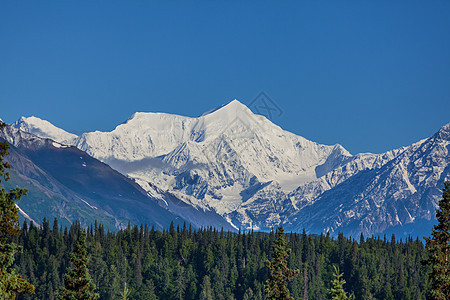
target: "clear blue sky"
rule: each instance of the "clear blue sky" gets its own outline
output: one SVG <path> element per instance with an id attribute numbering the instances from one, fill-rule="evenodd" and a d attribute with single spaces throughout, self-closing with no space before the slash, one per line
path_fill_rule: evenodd
<path id="1" fill-rule="evenodd" d="M 261 91 L 265 91 L 284 113 L 272 120 L 283 128 L 317 142 L 328 144 L 340 143 L 352 153 L 367 152 L 379 153 L 415 142 L 431 135 L 450 120 L 450 1 L 257 1 L 134 1 L 3 1 L 0 5 L 0 118 L 9 123 L 23 116 L 36 115 L 74 133 L 97 130 L 110 130 L 137 111 L 164 112 L 195 116 L 236 98 L 247 104 Z"/>

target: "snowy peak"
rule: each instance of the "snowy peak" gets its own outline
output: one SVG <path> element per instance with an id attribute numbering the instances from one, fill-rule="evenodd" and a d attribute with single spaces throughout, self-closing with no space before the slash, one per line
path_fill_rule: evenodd
<path id="1" fill-rule="evenodd" d="M 436 138 L 444 140 L 450 140 L 450 122 L 442 127 L 441 128 L 435 135 Z"/>
<path id="2" fill-rule="evenodd" d="M 227 112 L 246 111 L 251 112 L 249 108 L 245 105 L 236 99 L 233 100 L 222 105 L 216 108 L 206 112 L 199 117 L 203 117 L 220 111 L 223 113 L 229 111 Z"/>
<path id="3" fill-rule="evenodd" d="M 441 128 L 440 132 L 442 130 L 446 131 L 450 131 L 450 123 L 449 123 L 445 125 Z"/>
<path id="4" fill-rule="evenodd" d="M 260 126 L 264 126 L 263 122 L 267 125 L 272 126 L 279 128 L 269 120 L 263 116 L 255 114 L 251 111 L 248 107 L 237 100 L 234 100 L 208 113 L 203 114 L 202 116 L 197 119 L 201 120 L 205 120 L 208 124 L 215 123 L 219 123 L 223 126 L 224 125 L 229 125 L 237 119 L 245 123 L 250 126 L 251 125 L 256 126 L 258 122 Z"/>
<path id="5" fill-rule="evenodd" d="M 124 161 L 134 161 L 166 155 L 184 143 L 196 143 L 206 151 L 210 151 L 208 144 L 214 143 L 219 144 L 215 139 L 229 139 L 234 141 L 246 139 L 253 140 L 267 135 L 266 142 L 272 140 L 280 145 L 272 145 L 277 148 L 283 147 L 287 140 L 290 145 L 295 144 L 306 146 L 309 142 L 299 136 L 286 132 L 263 116 L 253 114 L 250 109 L 236 99 L 227 104 L 197 118 L 188 117 L 164 113 L 154 113 L 138 112 L 134 114 L 124 123 L 119 125 L 111 132 L 97 132 L 85 133 L 77 139 L 74 145 L 101 160 L 118 159 Z"/>
<path id="6" fill-rule="evenodd" d="M 11 126 L 13 126 L 25 132 L 30 133 L 43 138 L 48 138 L 59 142 L 65 144 L 71 144 L 77 137 L 77 135 L 69 133 L 55 126 L 49 122 L 33 116 L 29 117 L 22 117 Z"/>

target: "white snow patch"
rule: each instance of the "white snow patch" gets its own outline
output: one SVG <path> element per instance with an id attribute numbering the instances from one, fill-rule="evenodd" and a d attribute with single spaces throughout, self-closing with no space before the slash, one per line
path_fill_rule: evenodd
<path id="1" fill-rule="evenodd" d="M 69 147 L 67 145 L 63 145 L 59 143 L 55 142 L 52 142 L 53 147 L 58 148 L 65 148 Z"/>
<path id="2" fill-rule="evenodd" d="M 147 195 L 153 198 L 155 198 L 164 202 L 166 206 L 169 206 L 166 200 L 158 194 L 155 194 L 149 191 L 148 190 Z"/>
<path id="3" fill-rule="evenodd" d="M 17 208 L 18 208 L 20 213 L 27 219 L 30 221 L 34 221 L 32 222 L 37 225 L 40 228 L 41 227 L 39 223 L 38 223 L 33 219 L 24 211 L 16 204 L 15 204 Z"/>
<path id="4" fill-rule="evenodd" d="M 169 206 L 168 203 L 160 193 L 156 190 L 146 181 L 138 179 L 135 179 L 135 182 L 141 186 L 147 193 L 148 196 L 159 200 L 163 202 L 164 202 L 167 207 Z"/>
<path id="5" fill-rule="evenodd" d="M 236 225 L 235 226 L 231 220 L 231 218 L 227 216 L 225 216 L 226 221 L 237 230 L 239 230 L 239 229 Z"/>
<path id="6" fill-rule="evenodd" d="M 77 196 L 77 198 L 78 198 L 91 208 L 95 209 L 99 209 L 98 208 L 88 203 L 88 202 Z"/>

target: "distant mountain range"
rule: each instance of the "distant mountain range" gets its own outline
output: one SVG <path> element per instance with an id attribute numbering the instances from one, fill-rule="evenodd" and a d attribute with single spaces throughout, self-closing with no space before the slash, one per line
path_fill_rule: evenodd
<path id="1" fill-rule="evenodd" d="M 128 120 L 110 132 L 89 132 L 79 136 L 66 132 L 39 118 L 22 118 L 12 125 L 17 128 L 14 134 L 9 127 L 11 137 L 28 133 L 47 139 L 48 146 L 41 152 L 62 151 L 65 146 L 55 147 L 51 144 L 75 146 L 66 148 L 78 153 L 61 159 L 61 171 L 51 174 L 55 180 L 61 181 L 64 176 L 64 165 L 81 165 L 79 157 L 92 157 L 103 162 L 102 166 L 113 172 L 107 165 L 128 177 L 127 181 L 159 207 L 188 221 L 197 221 L 197 225 L 226 226 L 245 229 L 266 230 L 281 224 L 291 231 L 328 232 L 336 235 L 338 231 L 355 236 L 360 234 L 399 233 L 428 234 L 445 179 L 449 179 L 450 124 L 445 125 L 433 136 L 411 145 L 379 154 L 364 154 L 352 155 L 340 145 L 322 145 L 281 129 L 263 116 L 255 114 L 239 101 L 235 100 L 197 118 L 160 113 L 136 113 Z M 119 223 L 128 219 L 126 211 L 137 211 L 133 201 L 128 201 Z M 92 175 L 85 169 L 85 191 L 90 192 Z M 53 154 L 47 154 L 46 164 L 51 165 Z M 28 158 L 39 159 L 25 151 Z M 34 212 L 23 210 L 32 217 Z M 142 221 L 136 216 L 134 221 Z"/>

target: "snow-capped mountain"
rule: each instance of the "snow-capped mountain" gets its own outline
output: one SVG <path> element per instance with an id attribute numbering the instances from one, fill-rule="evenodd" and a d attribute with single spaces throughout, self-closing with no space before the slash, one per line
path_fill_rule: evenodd
<path id="1" fill-rule="evenodd" d="M 352 234 L 364 233 L 369 234 L 382 232 L 393 226 L 398 226 L 424 219 L 431 220 L 439 195 L 438 191 L 443 179 L 448 176 L 448 125 L 441 129 L 440 139 L 431 138 L 403 148 L 392 150 L 382 154 L 360 154 L 353 156 L 340 145 L 322 145 L 283 130 L 263 116 L 254 114 L 243 104 L 236 100 L 196 118 L 160 113 L 136 113 L 126 122 L 118 126 L 111 132 L 92 132 L 68 138 L 59 131 L 46 132 L 47 125 L 40 126 L 39 120 L 33 123 L 35 134 L 52 135 L 59 142 L 75 146 L 132 178 L 150 193 L 154 188 L 168 193 L 199 209 L 216 212 L 228 220 L 235 227 L 266 230 L 282 223 L 290 230 L 298 231 L 306 228 L 315 232 L 326 230 L 333 232 L 343 230 Z M 412 166 L 419 161 L 427 161 L 436 168 Z M 416 157 L 424 145 L 435 151 L 421 150 L 422 156 Z M 25 118 L 20 128 L 27 130 Z"/>

